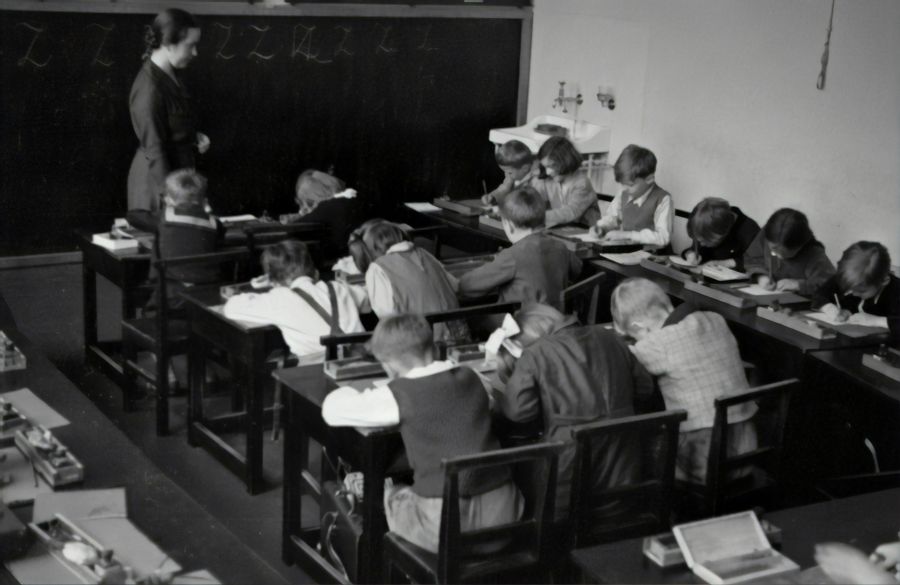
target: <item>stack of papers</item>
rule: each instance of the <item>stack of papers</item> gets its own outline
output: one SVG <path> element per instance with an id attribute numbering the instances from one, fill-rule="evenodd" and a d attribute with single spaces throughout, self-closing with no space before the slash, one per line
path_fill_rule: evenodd
<path id="1" fill-rule="evenodd" d="M 644 250 L 633 251 L 635 252 L 621 253 L 603 253 L 599 256 L 616 263 L 624 265 L 639 265 L 642 260 L 651 258 L 651 254 Z"/>
<path id="2" fill-rule="evenodd" d="M 425 202 L 408 202 L 404 204 L 409 208 L 415 211 L 423 213 L 434 212 L 438 212 L 442 209 L 436 206 L 431 203 Z"/>

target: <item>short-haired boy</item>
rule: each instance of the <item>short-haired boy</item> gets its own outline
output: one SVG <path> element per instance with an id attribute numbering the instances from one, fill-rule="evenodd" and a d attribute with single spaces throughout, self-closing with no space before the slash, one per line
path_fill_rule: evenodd
<path id="1" fill-rule="evenodd" d="M 285 240 L 267 248 L 262 252 L 261 263 L 272 287 L 268 292 L 239 294 L 227 299 L 223 309 L 225 317 L 249 322 L 274 325 L 279 328 L 292 354 L 298 357 L 300 364 L 324 361 L 325 353 L 319 338 L 335 331 L 347 333 L 364 331 L 358 312 L 369 308 L 364 289 L 336 281 L 330 283 L 320 279 L 312 258 L 305 243 L 294 240 Z"/>
<path id="2" fill-rule="evenodd" d="M 384 504 L 389 529 L 416 545 L 437 553 L 440 537 L 443 485 L 442 459 L 485 452 L 500 448 L 499 443 L 492 433 L 488 396 L 478 376 L 470 369 L 433 359 L 433 332 L 423 316 L 405 314 L 389 317 L 380 321 L 373 334 L 371 345 L 374 355 L 383 365 L 391 380 L 387 385 L 373 387 L 360 392 L 350 387 L 337 388 L 323 400 L 322 415 L 327 424 L 334 426 L 366 426 L 375 427 L 399 425 L 408 459 L 414 474 L 413 486 L 397 485 L 385 489 Z M 506 524 L 520 518 L 523 508 L 522 499 L 512 480 L 511 469 L 490 467 L 459 475 L 461 530 L 466 531 Z"/>
<path id="3" fill-rule="evenodd" d="M 695 483 L 705 483 L 710 442 L 715 410 L 714 401 L 718 397 L 747 390 L 748 384 L 736 341 L 722 316 L 714 312 L 694 311 L 685 303 L 675 310 L 665 292 L 656 284 L 644 278 L 629 278 L 616 287 L 611 298 L 611 309 L 616 329 L 636 340 L 631 349 L 637 358 L 651 374 L 658 377 L 658 384 L 667 409 L 684 409 L 689 416 L 681 426 L 676 471 L 676 478 Z M 756 433 L 750 418 L 755 414 L 756 406 L 740 406 L 729 410 L 729 449 L 736 455 L 756 448 Z"/>
<path id="4" fill-rule="evenodd" d="M 621 193 L 615 197 L 608 207 L 603 217 L 597 221 L 594 230 L 598 235 L 611 239 L 628 239 L 638 243 L 653 246 L 657 248 L 666 248 L 670 243 L 674 211 L 671 195 L 656 184 L 655 177 L 657 159 L 653 152 L 645 148 L 632 144 L 624 149 L 616 161 L 614 167 L 615 180 L 623 186 Z"/>
<path id="5" fill-rule="evenodd" d="M 887 250 L 880 242 L 860 241 L 847 248 L 838 264 L 837 273 L 827 280 L 815 293 L 812 306 L 821 310 L 839 321 L 868 326 L 889 328 L 892 340 L 900 340 L 900 280 L 890 272 L 891 260 Z"/>
<path id="6" fill-rule="evenodd" d="M 127 214 L 128 221 L 137 228 L 154 233 L 154 257 L 163 259 L 210 253 L 215 252 L 224 233 L 224 229 L 212 213 L 207 202 L 207 179 L 194 169 L 180 169 L 169 174 L 165 181 L 164 208 L 156 212 L 135 209 Z M 219 265 L 188 265 L 171 269 L 166 273 L 170 284 L 168 289 L 170 305 L 178 305 L 178 292 L 186 286 L 219 282 L 221 278 Z"/>
<path id="7" fill-rule="evenodd" d="M 530 186 L 514 190 L 505 197 L 499 207 L 503 228 L 512 245 L 498 253 L 492 261 L 463 275 L 458 283 L 460 296 L 479 297 L 498 291 L 501 302 L 515 301 L 528 302 L 541 302 L 560 309 L 560 293 L 581 273 L 582 261 L 560 241 L 545 234 L 543 230 L 546 208 L 542 196 Z"/>
<path id="8" fill-rule="evenodd" d="M 495 160 L 504 174 L 504 180 L 497 188 L 481 197 L 483 202 L 490 205 L 499 205 L 503 198 L 516 188 L 532 184 L 532 180 L 537 178 L 538 172 L 538 167 L 535 155 L 523 142 L 516 140 L 509 140 L 495 150 Z"/>

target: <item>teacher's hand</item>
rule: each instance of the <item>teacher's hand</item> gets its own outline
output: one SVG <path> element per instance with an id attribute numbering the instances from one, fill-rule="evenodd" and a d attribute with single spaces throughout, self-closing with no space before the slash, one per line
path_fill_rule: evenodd
<path id="1" fill-rule="evenodd" d="M 209 150 L 211 143 L 210 138 L 206 135 L 200 132 L 197 132 L 196 139 L 196 144 L 199 154 L 205 154 Z"/>

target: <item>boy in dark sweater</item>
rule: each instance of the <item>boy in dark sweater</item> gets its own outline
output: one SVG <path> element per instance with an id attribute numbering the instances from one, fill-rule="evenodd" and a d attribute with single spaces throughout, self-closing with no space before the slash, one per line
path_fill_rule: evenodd
<path id="1" fill-rule="evenodd" d="M 414 544 L 432 552 L 438 552 L 441 519 L 443 484 L 442 459 L 474 454 L 500 449 L 499 443 L 492 433 L 488 396 L 477 375 L 470 369 L 433 359 L 433 332 L 423 316 L 406 314 L 389 317 L 379 322 L 372 337 L 372 350 L 392 380 L 386 385 L 376 385 L 361 392 L 349 387 L 339 388 L 325 398 L 322 408 L 323 419 L 331 426 L 382 427 L 399 424 L 409 463 L 414 473 L 414 484 L 392 486 L 385 489 L 384 504 L 389 529 Z M 523 508 L 522 499 L 512 480 L 510 468 L 481 468 L 459 476 L 461 530 L 468 531 L 506 524 L 520 518 Z"/>
<path id="2" fill-rule="evenodd" d="M 538 302 L 560 308 L 560 294 L 581 273 L 582 261 L 561 242 L 543 233 L 546 210 L 545 204 L 539 193 L 530 187 L 523 187 L 508 194 L 500 203 L 500 212 L 505 233 L 513 245 L 499 252 L 492 261 L 462 276 L 459 283 L 459 295 L 470 297 L 481 297 L 498 290 L 501 302 L 519 301 L 523 303 Z"/>
<path id="3" fill-rule="evenodd" d="M 812 306 L 831 316 L 836 320 L 860 325 L 889 328 L 892 342 L 900 341 L 900 280 L 890 272 L 891 261 L 887 249 L 878 242 L 860 241 L 850 246 L 839 261 L 837 273 L 824 283 L 813 296 Z"/>
<path id="4" fill-rule="evenodd" d="M 731 206 L 724 198 L 710 197 L 702 200 L 693 209 L 687 222 L 687 233 L 693 242 L 693 246 L 681 252 L 683 257 L 693 264 L 719 265 L 743 271 L 743 260 L 744 254 L 760 231 L 760 226 L 751 218 L 747 216 L 737 207 Z"/>
<path id="5" fill-rule="evenodd" d="M 155 233 L 153 258 L 174 258 L 215 252 L 224 233 L 221 223 L 211 214 L 206 199 L 207 179 L 193 169 L 180 169 L 169 174 L 166 179 L 164 207 L 158 214 L 142 210 L 134 210 L 127 215 L 129 223 L 140 229 Z M 189 286 L 216 283 L 222 279 L 218 265 L 188 265 L 171 269 L 166 273 L 169 280 L 168 293 L 170 305 L 178 305 L 178 292 Z"/>

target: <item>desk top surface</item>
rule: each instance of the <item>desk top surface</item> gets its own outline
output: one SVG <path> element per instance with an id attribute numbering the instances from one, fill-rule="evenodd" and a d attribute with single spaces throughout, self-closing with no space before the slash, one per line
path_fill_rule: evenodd
<path id="1" fill-rule="evenodd" d="M 27 356 L 28 369 L 0 373 L 0 394 L 26 387 L 72 422 L 68 425 L 55 429 L 54 434 L 85 464 L 85 481 L 72 489 L 127 488 L 129 517 L 143 532 L 188 571 L 206 568 L 226 583 L 287 583 L 282 577 L 157 468 L 90 400 L 19 333 L 6 332 Z"/>
<path id="2" fill-rule="evenodd" d="M 264 332 L 277 329 L 274 325 L 255 323 L 233 319 L 226 317 L 223 310 L 225 300 L 222 298 L 219 285 L 191 287 L 179 293 L 189 306 L 200 309 L 199 314 L 207 315 L 232 325 L 237 329 L 247 332 Z"/>
<path id="3" fill-rule="evenodd" d="M 897 531 L 900 526 L 900 488 L 774 512 L 764 516 L 782 530 L 782 553 L 796 562 L 803 568 L 814 566 L 814 544 L 824 542 L 844 542 L 870 553 L 880 543 L 897 540 Z M 589 582 L 621 583 L 701 583 L 686 567 L 660 568 L 645 558 L 642 552 L 642 539 L 638 538 L 576 550 L 572 554 L 575 561 L 587 574 Z"/>
<path id="4" fill-rule="evenodd" d="M 900 402 L 900 383 L 866 366 L 862 362 L 863 355 L 867 353 L 871 354 L 877 352 L 877 346 L 872 346 L 865 348 L 853 348 L 811 352 L 810 357 L 815 361 L 826 365 L 842 374 L 852 378 L 858 383 L 884 394 L 895 401 Z"/>

